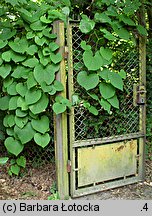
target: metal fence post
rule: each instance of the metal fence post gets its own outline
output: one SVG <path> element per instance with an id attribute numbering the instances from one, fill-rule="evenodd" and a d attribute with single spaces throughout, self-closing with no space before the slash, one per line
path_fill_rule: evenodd
<path id="1" fill-rule="evenodd" d="M 63 114 L 59 114 L 54 116 L 54 120 L 55 140 L 55 150 L 56 166 L 57 186 L 60 198 L 61 199 L 67 199 L 69 196 L 69 186 L 67 168 L 68 155 L 68 151 L 67 128 L 67 115 L 68 114 L 64 113 Z M 57 35 L 57 39 L 56 42 L 60 47 L 59 52 L 60 52 L 62 56 L 64 56 L 65 48 L 65 39 L 64 22 L 60 21 L 55 21 L 53 25 L 54 33 L 58 34 Z M 65 64 L 64 57 L 60 63 L 60 69 L 58 73 L 56 75 L 56 79 L 62 83 L 64 87 L 64 91 L 60 94 L 61 96 L 66 97 L 66 77 Z"/>

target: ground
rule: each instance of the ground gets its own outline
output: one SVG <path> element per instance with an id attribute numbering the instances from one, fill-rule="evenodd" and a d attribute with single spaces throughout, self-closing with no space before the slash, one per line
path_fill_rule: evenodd
<path id="1" fill-rule="evenodd" d="M 22 177 L 9 177 L 6 171 L 7 167 L 0 167 L 0 200 L 47 200 L 51 195 L 51 188 L 54 184 L 55 180 L 55 168 L 54 164 L 50 164 L 39 168 L 30 168 L 22 174 Z M 118 199 L 137 200 L 141 199 L 142 200 L 152 200 L 152 161 L 146 160 L 146 180 L 142 183 L 138 183 L 131 185 L 125 186 L 118 188 L 99 193 L 94 194 L 82 197 L 77 199 L 93 200 L 97 199 L 99 200 L 114 199 L 114 200 Z"/>

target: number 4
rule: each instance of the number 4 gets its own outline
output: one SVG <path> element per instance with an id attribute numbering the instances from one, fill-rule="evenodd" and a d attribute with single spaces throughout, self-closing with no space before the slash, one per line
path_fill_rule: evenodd
<path id="1" fill-rule="evenodd" d="M 144 204 L 143 209 L 147 211 L 148 210 L 148 206 L 146 202 L 145 205 Z"/>

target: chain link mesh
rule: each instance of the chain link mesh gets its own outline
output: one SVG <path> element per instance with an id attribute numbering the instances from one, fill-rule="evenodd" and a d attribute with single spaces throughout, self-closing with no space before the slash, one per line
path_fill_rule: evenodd
<path id="1" fill-rule="evenodd" d="M 121 49 L 120 45 L 120 51 L 118 56 L 116 56 L 115 69 L 122 69 L 126 72 L 127 76 L 124 83 L 124 92 L 118 91 L 117 95 L 120 102 L 120 110 L 112 109 L 112 114 L 110 115 L 100 107 L 99 110 L 99 114 L 97 117 L 88 112 L 81 104 L 75 108 L 74 112 L 75 132 L 75 140 L 81 140 L 98 138 L 109 137 L 118 135 L 122 135 L 131 133 L 135 133 L 139 131 L 139 107 L 133 105 L 133 84 L 138 83 L 139 79 L 139 57 L 137 47 L 133 48 L 130 44 L 130 49 L 126 51 Z M 74 69 L 73 74 L 74 90 L 74 94 L 78 95 L 83 99 L 88 99 L 88 95 L 86 91 L 77 83 L 77 76 L 80 71 L 83 70 L 83 51 L 80 45 L 81 41 L 86 39 L 84 35 L 80 32 L 79 28 L 75 25 L 73 25 L 72 32 L 73 54 L 73 59 Z M 88 102 L 92 103 L 91 101 Z"/>

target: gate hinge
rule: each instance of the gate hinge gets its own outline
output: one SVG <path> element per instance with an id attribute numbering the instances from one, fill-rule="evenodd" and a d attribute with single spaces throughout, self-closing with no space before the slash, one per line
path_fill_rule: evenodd
<path id="1" fill-rule="evenodd" d="M 71 162 L 72 161 L 68 160 L 67 165 L 67 172 L 70 173 L 71 173 Z"/>
<path id="2" fill-rule="evenodd" d="M 64 49 L 64 59 L 67 60 L 68 59 L 68 55 L 69 51 L 68 50 L 68 46 L 65 46 Z"/>

